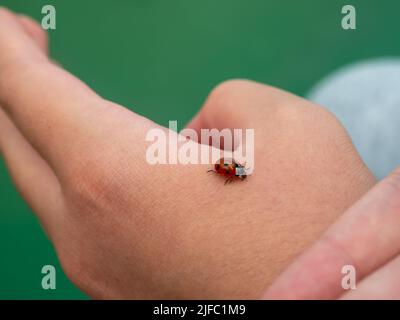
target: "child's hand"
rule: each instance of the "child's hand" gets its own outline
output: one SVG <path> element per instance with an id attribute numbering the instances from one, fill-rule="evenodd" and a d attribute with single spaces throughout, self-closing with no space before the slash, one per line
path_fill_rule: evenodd
<path id="1" fill-rule="evenodd" d="M 0 8 L 0 150 L 18 189 L 37 215 L 53 242 L 65 271 L 72 281 L 93 298 L 257 298 L 262 291 L 290 261 L 321 234 L 333 221 L 374 184 L 374 179 L 360 159 L 344 129 L 331 114 L 307 101 L 277 89 L 248 81 L 229 81 L 217 87 L 211 94 L 201 112 L 189 126 L 195 128 L 255 128 L 255 172 L 247 180 L 224 186 L 224 179 L 206 172 L 212 165 L 148 165 L 145 156 L 148 143 L 144 138 L 149 129 L 158 127 L 155 123 L 98 96 L 83 83 L 48 60 L 45 33 L 32 21 Z"/>

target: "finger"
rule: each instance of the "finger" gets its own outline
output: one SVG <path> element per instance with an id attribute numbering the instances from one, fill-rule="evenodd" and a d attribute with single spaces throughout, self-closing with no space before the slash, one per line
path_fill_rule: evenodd
<path id="1" fill-rule="evenodd" d="M 13 124 L 0 107 L 0 152 L 4 157 L 6 165 L 17 188 L 23 197 L 38 216 L 46 230 L 50 231 L 56 223 L 61 211 L 61 206 L 62 198 L 59 184 L 54 174 L 50 168 L 30 145 Z"/>
<path id="2" fill-rule="evenodd" d="M 341 281 L 344 276 L 341 272 L 342 268 L 347 265 L 355 266 L 358 281 L 400 253 L 400 167 L 388 177 L 377 185 L 368 193 L 348 210 L 325 234 L 322 238 L 285 271 L 267 291 L 265 298 L 337 298 L 343 291 Z"/>
<path id="3" fill-rule="evenodd" d="M 296 101 L 295 105 L 300 108 L 302 99 L 284 91 L 263 84 L 248 80 L 230 80 L 221 84 L 214 89 L 209 96 L 200 112 L 191 120 L 187 127 L 198 130 L 202 128 L 215 128 L 219 129 L 226 128 L 265 128 L 265 124 L 269 122 L 274 117 L 274 113 L 288 105 L 291 100 Z"/>
<path id="4" fill-rule="evenodd" d="M 343 165 L 351 164 L 354 158 L 358 156 L 346 132 L 334 116 L 322 108 L 294 95 L 275 88 L 248 80 L 230 80 L 218 86 L 210 95 L 201 110 L 187 126 L 196 130 L 199 136 L 202 136 L 202 129 L 216 129 L 221 130 L 229 128 L 233 142 L 227 146 L 218 139 L 201 140 L 203 143 L 226 149 L 230 146 L 235 150 L 235 154 L 242 154 L 244 150 L 247 155 L 238 157 L 241 163 L 246 162 L 252 173 L 255 166 L 254 157 L 248 155 L 257 154 L 257 161 L 267 164 L 272 158 L 279 158 L 282 164 L 286 161 L 288 147 L 294 155 L 302 155 L 298 158 L 305 159 L 315 157 L 315 150 L 319 150 L 319 154 L 330 161 L 321 161 L 321 163 L 332 163 L 332 157 Z M 348 152 L 341 154 L 332 154 L 333 146 L 339 146 Z M 269 145 L 276 145 L 278 148 L 268 148 Z M 330 168 L 332 173 L 338 169 Z M 264 142 L 256 144 L 255 140 Z M 308 166 L 307 170 L 313 167 Z"/>
<path id="5" fill-rule="evenodd" d="M 63 173 L 66 166 L 83 154 L 93 145 L 93 141 L 106 141 L 110 134 L 104 128 L 110 128 L 114 130 L 113 123 L 114 116 L 120 119 L 133 118 L 138 119 L 133 114 L 124 109 L 105 102 L 82 82 L 63 70 L 45 60 L 32 59 L 30 55 L 22 55 L 20 51 L 33 51 L 36 45 L 29 44 L 32 40 L 21 27 L 17 18 L 10 13 L 0 10 L 0 52 L 13 42 L 14 55 L 18 57 L 18 62 L 10 64 L 5 68 L 1 69 L 2 62 L 7 58 L 0 54 L 0 103 L 20 131 L 54 170 L 56 174 Z M 8 61 L 13 60 L 8 56 Z"/>
<path id="6" fill-rule="evenodd" d="M 6 67 L 20 61 L 33 61 L 40 62 L 48 60 L 39 46 L 38 46 L 36 41 L 32 41 L 32 37 L 26 30 L 24 26 L 15 14 L 8 10 L 0 7 L 0 72 L 3 72 Z"/>
<path id="7" fill-rule="evenodd" d="M 359 284 L 357 284 L 355 290 L 350 290 L 340 299 L 349 300 L 368 300 L 375 299 L 396 300 L 400 299 L 400 256 L 398 256 L 387 264 L 367 277 Z"/>
<path id="8" fill-rule="evenodd" d="M 205 144 L 228 151 L 233 152 L 235 160 L 241 163 L 246 163 L 247 174 L 253 173 L 254 167 L 254 139 L 255 131 L 257 131 L 257 138 L 263 139 L 262 135 L 265 131 L 266 123 L 270 123 L 273 116 L 272 110 L 276 104 L 276 100 L 290 95 L 268 86 L 247 80 L 229 80 L 216 87 L 211 93 L 207 99 L 203 107 L 187 126 L 187 128 L 195 130 L 201 139 L 201 143 Z M 214 132 L 210 130 L 210 137 L 203 135 L 204 129 L 219 130 Z M 271 128 L 272 133 L 276 130 Z"/>
<path id="9" fill-rule="evenodd" d="M 36 21 L 29 17 L 24 15 L 18 15 L 18 18 L 20 22 L 25 29 L 25 30 L 32 38 L 46 55 L 48 54 L 48 38 L 47 34 Z"/>

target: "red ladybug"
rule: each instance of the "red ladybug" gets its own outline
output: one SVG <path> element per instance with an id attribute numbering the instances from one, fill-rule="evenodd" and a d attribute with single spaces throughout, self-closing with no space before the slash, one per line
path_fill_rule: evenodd
<path id="1" fill-rule="evenodd" d="M 232 182 L 233 178 L 238 178 L 242 180 L 246 179 L 247 176 L 245 166 L 238 163 L 233 159 L 223 158 L 222 158 L 218 160 L 218 161 L 214 166 L 214 170 L 208 170 L 208 172 L 214 172 L 223 176 L 227 177 L 225 184 Z"/>

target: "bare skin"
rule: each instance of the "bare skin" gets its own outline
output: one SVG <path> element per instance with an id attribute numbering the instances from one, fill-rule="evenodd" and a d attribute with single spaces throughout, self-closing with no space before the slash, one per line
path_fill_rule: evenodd
<path id="1" fill-rule="evenodd" d="M 400 166 L 389 176 L 377 185 L 345 212 L 335 224 L 330 227 L 316 243 L 296 260 L 273 284 L 266 293 L 264 298 L 269 299 L 400 299 L 400 214 Z M 345 290 L 342 286 L 342 268 L 349 265 L 353 266 L 355 271 L 356 288 L 352 290 Z"/>
<path id="2" fill-rule="evenodd" d="M 243 80 L 228 81 L 220 85 L 211 93 L 202 109 L 189 126 L 197 130 L 201 128 L 255 128 L 256 170 L 248 179 L 224 186 L 220 177 L 206 173 L 210 166 L 196 165 L 175 165 L 151 166 L 145 160 L 147 130 L 159 126 L 117 104 L 101 98 L 83 83 L 51 62 L 47 56 L 47 38 L 41 28 L 28 18 L 19 16 L 0 8 L 0 151 L 18 189 L 39 218 L 55 247 L 66 274 L 79 287 L 93 298 L 258 298 L 264 290 L 291 261 L 317 238 L 353 203 L 374 185 L 375 180 L 360 159 L 344 129 L 334 117 L 322 108 L 291 94 L 265 85 Z"/>

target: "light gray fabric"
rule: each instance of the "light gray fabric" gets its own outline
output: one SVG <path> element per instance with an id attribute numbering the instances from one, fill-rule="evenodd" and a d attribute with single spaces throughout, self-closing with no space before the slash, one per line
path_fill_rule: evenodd
<path id="1" fill-rule="evenodd" d="M 308 95 L 309 99 L 325 107 L 335 114 L 347 129 L 356 147 L 364 161 L 379 180 L 400 164 L 400 58 L 381 58 L 357 63 L 343 68 L 324 79 L 313 88 Z"/>

